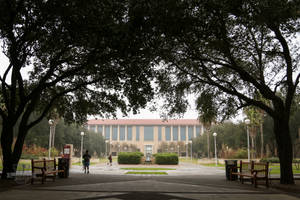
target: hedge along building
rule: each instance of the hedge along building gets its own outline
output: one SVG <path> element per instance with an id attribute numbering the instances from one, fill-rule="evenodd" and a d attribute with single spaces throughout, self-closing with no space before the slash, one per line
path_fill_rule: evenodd
<path id="1" fill-rule="evenodd" d="M 159 119 L 120 119 L 116 120 L 102 119 L 97 119 L 95 120 L 89 120 L 87 124 L 88 130 L 96 132 L 100 134 L 105 138 L 106 144 L 106 152 L 110 153 L 114 156 L 118 154 L 118 152 L 128 152 L 139 151 L 145 154 L 151 154 L 161 152 L 170 152 L 177 153 L 181 156 L 185 156 L 190 155 L 191 151 L 192 139 L 193 138 L 203 134 L 204 129 L 198 120 L 192 119 L 163 120 Z"/>

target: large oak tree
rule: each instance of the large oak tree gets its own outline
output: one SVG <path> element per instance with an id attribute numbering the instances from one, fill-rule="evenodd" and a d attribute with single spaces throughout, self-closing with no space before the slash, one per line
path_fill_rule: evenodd
<path id="1" fill-rule="evenodd" d="M 151 5 L 146 9 L 161 41 L 161 46 L 158 50 L 158 54 L 162 60 L 159 78 L 161 93 L 167 97 L 171 113 L 185 111 L 187 100 L 187 94 L 192 93 L 197 95 L 200 109 L 210 107 L 218 108 L 217 113 L 223 115 L 234 114 L 236 109 L 252 105 L 258 107 L 272 117 L 274 121 L 274 134 L 276 138 L 279 153 L 282 184 L 294 184 L 292 168 L 293 154 L 289 123 L 292 103 L 295 95 L 298 91 L 299 77 L 299 56 L 300 4 L 298 0 L 247 0 L 241 1 L 233 0 L 172 1 L 151 1 Z M 257 92 L 263 97 L 264 101 L 255 98 Z M 202 104 L 207 104 L 203 108 Z"/>
<path id="2" fill-rule="evenodd" d="M 113 114 L 120 109 L 125 114 L 130 110 L 137 111 L 138 107 L 143 107 L 153 95 L 150 83 L 153 74 L 148 67 L 153 59 L 148 56 L 138 57 L 147 53 L 147 49 L 142 46 L 147 35 L 142 35 L 139 23 L 132 14 L 130 2 L 121 0 L 94 1 L 90 0 L 53 0 L 49 1 L 23 0 L 0 0 L 0 36 L 2 51 L 7 57 L 9 61 L 8 66 L 0 66 L 5 71 L 0 77 L 0 92 L 1 102 L 0 115 L 2 119 L 1 144 L 3 155 L 3 165 L 2 178 L 6 179 L 7 173 L 15 171 L 21 155 L 24 141 L 29 129 L 37 124 L 53 110 L 67 121 L 81 123 L 85 121 L 87 114 L 98 114 L 102 115 Z M 33 112 L 39 113 L 35 118 L 31 118 Z M 13 144 L 14 136 L 17 140 Z M 29 71 L 28 75 L 23 72 Z"/>

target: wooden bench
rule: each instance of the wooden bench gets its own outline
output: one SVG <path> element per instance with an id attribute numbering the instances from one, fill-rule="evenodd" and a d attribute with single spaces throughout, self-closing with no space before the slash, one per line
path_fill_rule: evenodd
<path id="1" fill-rule="evenodd" d="M 31 183 L 32 184 L 34 183 L 34 179 L 37 177 L 40 177 L 43 185 L 47 178 L 52 178 L 54 182 L 55 181 L 57 174 L 61 172 L 61 173 L 65 173 L 65 170 L 58 170 L 57 167 L 56 160 L 55 158 L 52 160 L 45 160 L 47 159 L 39 160 L 35 160 L 31 159 L 32 174 Z"/>
<path id="2" fill-rule="evenodd" d="M 236 167 L 231 168 L 230 173 L 230 178 L 232 181 L 232 177 L 235 175 L 239 176 L 240 182 L 243 183 L 245 179 L 250 179 L 252 184 L 254 184 L 255 187 L 257 187 L 258 183 L 257 181 L 260 180 L 264 180 L 267 188 L 268 186 L 269 188 L 269 176 L 268 178 L 269 172 L 269 163 L 257 163 L 253 161 L 249 162 L 246 162 L 240 161 L 240 165 Z M 238 169 L 237 172 L 236 172 L 233 170 L 237 168 Z"/>

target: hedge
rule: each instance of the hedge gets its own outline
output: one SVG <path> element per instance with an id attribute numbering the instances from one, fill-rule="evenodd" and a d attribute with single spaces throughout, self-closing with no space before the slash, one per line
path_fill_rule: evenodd
<path id="1" fill-rule="evenodd" d="M 143 155 L 143 153 L 139 152 L 120 152 L 118 155 L 118 163 L 121 164 L 139 164 L 141 163 L 141 159 Z"/>
<path id="2" fill-rule="evenodd" d="M 278 157 L 271 157 L 269 158 L 263 158 L 259 161 L 262 162 L 277 163 L 279 163 L 280 162 Z"/>
<path id="3" fill-rule="evenodd" d="M 173 165 L 177 165 L 178 163 L 178 155 L 174 153 L 157 153 L 155 156 L 155 163 L 158 164 Z"/>

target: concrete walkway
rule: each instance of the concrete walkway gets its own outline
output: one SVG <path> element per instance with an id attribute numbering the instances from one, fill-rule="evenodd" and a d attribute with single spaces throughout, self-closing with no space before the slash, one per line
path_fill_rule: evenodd
<path id="1" fill-rule="evenodd" d="M 158 167 L 176 168 L 176 170 L 167 170 L 168 175 L 157 176 L 149 175 L 125 175 L 126 170 L 120 169 L 127 167 L 154 167 L 151 165 L 146 166 L 118 165 L 113 165 L 112 167 L 102 164 L 103 165 L 91 166 L 90 174 L 84 174 L 80 166 L 73 167 L 70 172 L 70 177 L 66 179 L 58 178 L 55 182 L 49 181 L 42 185 L 38 181 L 33 185 L 22 185 L 8 188 L 0 193 L 0 200 L 13 200 L 17 199 L 28 200 L 41 199 L 48 200 L 57 200 L 61 199 L 72 200 L 96 200 L 100 199 L 109 200 L 123 200 L 136 199 L 143 200 L 164 199 L 168 200 L 211 199 L 240 199 L 251 200 L 255 199 L 266 200 L 277 200 L 282 199 L 289 200 L 300 199 L 299 193 L 283 190 L 279 190 L 273 187 L 267 188 L 263 186 L 255 188 L 249 183 L 241 184 L 236 181 L 226 181 L 224 169 L 188 164 L 182 164 L 178 166 L 160 166 Z M 270 183 L 275 186 L 277 183 Z"/>

